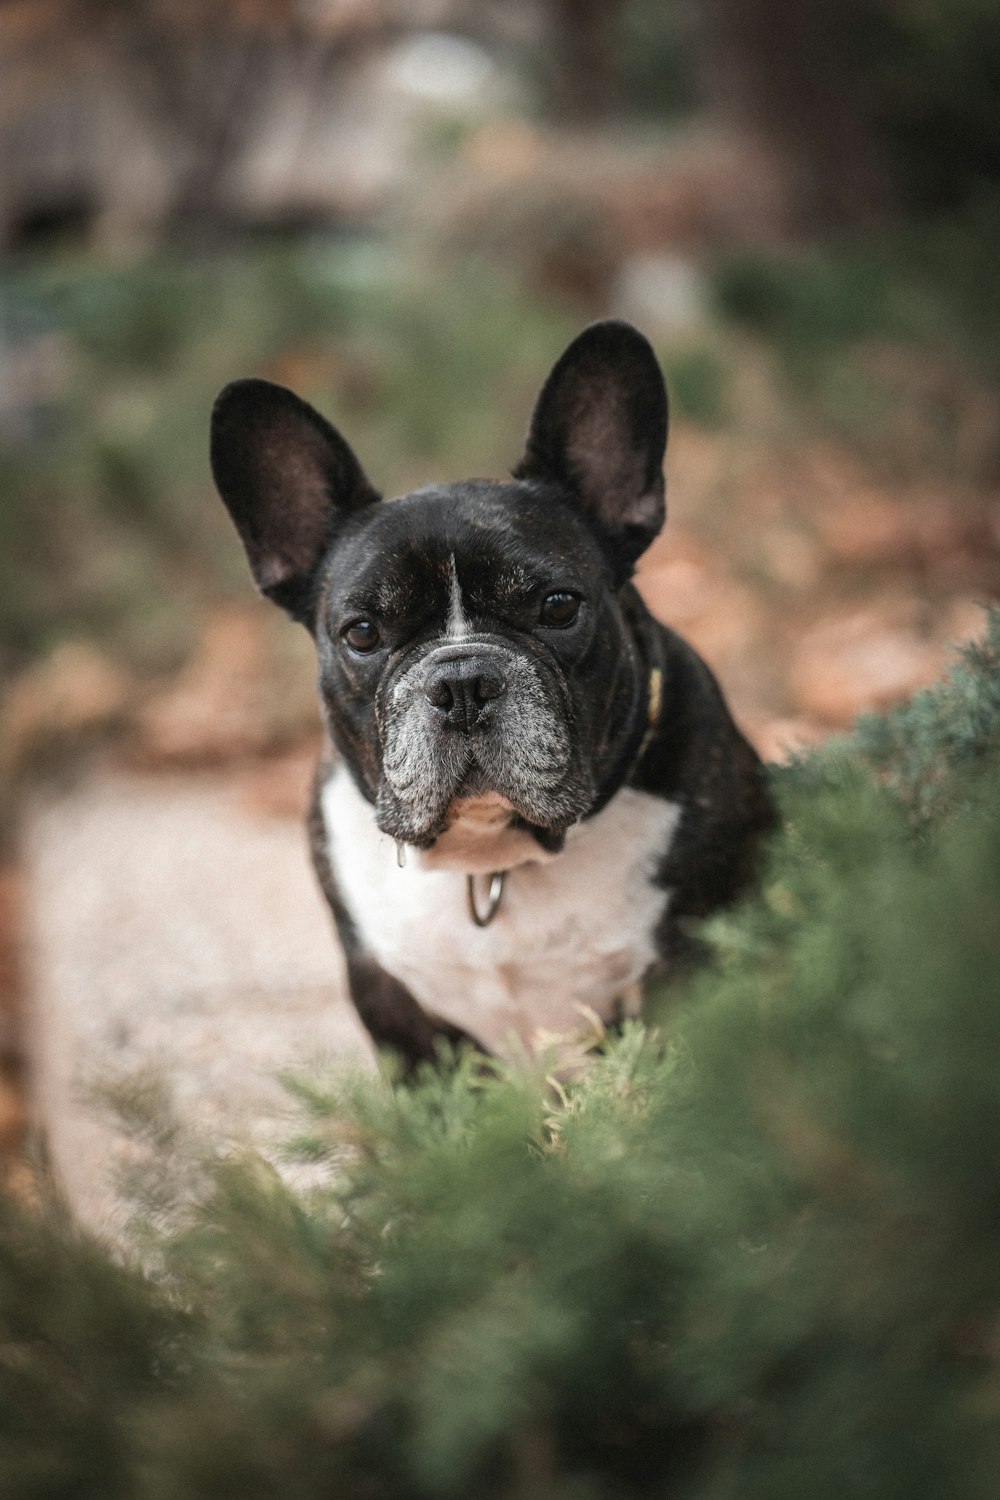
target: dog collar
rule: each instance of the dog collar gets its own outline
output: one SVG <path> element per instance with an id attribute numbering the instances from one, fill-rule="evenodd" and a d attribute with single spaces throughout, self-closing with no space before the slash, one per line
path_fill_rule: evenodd
<path id="1" fill-rule="evenodd" d="M 494 871 L 490 876 L 485 908 L 479 908 L 474 875 L 467 875 L 466 892 L 468 913 L 473 923 L 480 928 L 488 927 L 501 907 L 508 871 Z M 662 703 L 663 672 L 657 665 L 649 671 L 647 721 L 630 773 L 635 770 L 649 745 L 659 719 Z"/>
<path id="2" fill-rule="evenodd" d="M 504 892 L 507 870 L 491 873 L 486 906 L 482 912 L 478 906 L 475 885 L 475 876 L 467 874 L 467 905 L 470 917 L 476 926 L 482 928 L 488 926 L 498 912 Z"/>
<path id="3" fill-rule="evenodd" d="M 647 722 L 632 768 L 633 772 L 643 757 L 649 745 L 658 722 L 662 705 L 663 673 L 659 665 L 650 669 L 648 684 L 648 697 Z"/>

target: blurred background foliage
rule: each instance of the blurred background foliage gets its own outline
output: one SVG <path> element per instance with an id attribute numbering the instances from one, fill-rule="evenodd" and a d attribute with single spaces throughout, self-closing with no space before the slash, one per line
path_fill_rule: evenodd
<path id="1" fill-rule="evenodd" d="M 11 0 L 0 14 L 0 145 L 6 165 L 0 215 L 0 670 L 13 671 L 81 632 L 144 670 L 174 666 L 188 650 L 200 607 L 241 587 L 242 573 L 207 476 L 204 435 L 211 398 L 227 378 L 257 372 L 293 385 L 339 419 L 387 492 L 451 471 L 501 471 L 514 459 L 536 382 L 563 338 L 587 318 L 620 311 L 646 326 L 663 353 L 679 419 L 773 452 L 776 466 L 790 442 L 832 438 L 894 481 L 923 476 L 959 494 L 994 491 L 1000 472 L 996 263 L 1000 239 L 1000 16 L 993 0 L 839 0 L 819 8 L 794 0 L 510 0 L 324 0 L 307 6 L 290 0 Z"/>
<path id="2" fill-rule="evenodd" d="M 779 750 L 770 721 L 814 739 L 940 675 L 950 639 L 982 634 L 982 603 L 1000 590 L 1000 111 L 1000 0 L 164 0 L 6 0 L 0 12 L 0 610 L 0 792 L 58 731 L 133 713 L 139 763 L 216 763 L 273 749 L 314 726 L 309 666 L 261 647 L 259 614 L 217 617 L 220 603 L 250 597 L 246 569 L 207 472 L 207 414 L 225 381 L 256 373 L 292 386 L 334 417 L 387 494 L 436 477 L 503 472 L 516 457 L 538 381 L 581 322 L 612 313 L 638 322 L 663 356 L 672 394 L 671 525 L 642 575 L 649 601 L 704 652 L 761 748 Z M 142 1089 L 120 1101 L 139 1144 L 133 1239 L 147 1270 L 118 1264 L 39 1205 L 0 1203 L 0 1485 L 13 1496 L 561 1496 L 993 1496 L 997 1469 L 997 681 L 997 621 L 947 684 L 778 774 L 788 824 L 757 900 L 711 929 L 717 961 L 647 1037 L 638 1026 L 565 1091 L 459 1073 L 407 1094 L 297 1083 L 306 1116 L 292 1155 L 333 1169 L 334 1187 L 295 1193 L 259 1160 L 214 1165 Z M 15 990 L 19 916 L 1 886 L 0 1015 Z M 14 1086 L 0 1097 L 0 1145 L 18 1136 L 21 1073 L 0 1025 L 0 1060 Z"/>

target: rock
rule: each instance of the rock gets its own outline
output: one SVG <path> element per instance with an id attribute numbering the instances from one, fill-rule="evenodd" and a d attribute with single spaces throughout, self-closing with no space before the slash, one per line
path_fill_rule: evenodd
<path id="1" fill-rule="evenodd" d="M 100 1101 L 108 1088 L 135 1113 L 144 1093 L 156 1093 L 202 1146 L 251 1145 L 281 1165 L 281 1144 L 296 1127 L 294 1106 L 279 1080 L 287 1070 L 316 1064 L 372 1069 L 372 1050 L 347 996 L 342 961 L 327 910 L 310 867 L 302 822 L 250 816 L 232 774 L 142 775 L 98 767 L 68 789 L 48 788 L 32 797 L 23 817 L 24 897 L 31 1004 L 27 1033 L 36 1112 L 45 1131 L 53 1171 L 76 1215 L 98 1233 L 120 1236 L 130 1209 L 122 1172 L 142 1161 L 150 1142 Z"/>
<path id="2" fill-rule="evenodd" d="M 652 334 L 674 337 L 690 333 L 705 321 L 708 293 L 703 274 L 692 261 L 677 255 L 649 252 L 630 256 L 619 268 L 612 291 L 612 302 L 616 313 Z"/>

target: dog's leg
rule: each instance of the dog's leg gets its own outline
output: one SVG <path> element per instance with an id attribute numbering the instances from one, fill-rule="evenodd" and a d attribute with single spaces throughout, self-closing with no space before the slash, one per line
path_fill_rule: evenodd
<path id="1" fill-rule="evenodd" d="M 362 947 L 354 923 L 340 895 L 331 864 L 321 806 L 321 790 L 330 771 L 330 760 L 324 757 L 320 763 L 314 783 L 307 819 L 311 852 L 317 877 L 332 913 L 346 962 L 351 997 L 361 1020 L 377 1046 L 391 1050 L 399 1056 L 404 1079 L 411 1078 L 421 1062 L 440 1063 L 442 1042 L 457 1048 L 464 1045 L 475 1051 L 486 1066 L 489 1050 L 462 1029 L 424 1010 L 403 984 L 388 972 Z"/>
<path id="2" fill-rule="evenodd" d="M 404 1079 L 410 1078 L 421 1063 L 440 1064 L 442 1043 L 455 1047 L 468 1046 L 484 1059 L 489 1055 L 483 1046 L 460 1028 L 424 1010 L 403 984 L 386 971 L 369 955 L 357 952 L 346 959 L 352 999 L 363 1023 L 377 1045 L 392 1050 L 400 1059 Z"/>

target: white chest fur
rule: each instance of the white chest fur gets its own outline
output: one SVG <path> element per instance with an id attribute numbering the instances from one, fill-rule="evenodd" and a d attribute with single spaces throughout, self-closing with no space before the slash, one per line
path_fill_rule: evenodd
<path id="1" fill-rule="evenodd" d="M 570 829 L 560 856 L 519 865 L 508 872 L 500 910 L 488 928 L 476 928 L 468 916 L 464 872 L 423 867 L 411 850 L 405 867 L 398 866 L 395 843 L 376 828 L 373 811 L 344 767 L 337 768 L 322 790 L 322 808 L 335 878 L 363 942 L 384 969 L 401 981 L 425 1008 L 458 1025 L 502 1056 L 538 1044 L 540 1033 L 570 1034 L 582 1030 L 581 1005 L 608 1019 L 635 996 L 639 982 L 656 955 L 652 935 L 669 897 L 651 878 L 669 846 L 681 812 L 678 805 L 626 787 L 597 816 Z"/>

